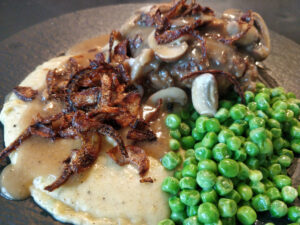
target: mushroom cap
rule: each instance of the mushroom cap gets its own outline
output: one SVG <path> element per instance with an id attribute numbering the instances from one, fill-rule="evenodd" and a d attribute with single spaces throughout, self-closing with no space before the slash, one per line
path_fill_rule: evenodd
<path id="1" fill-rule="evenodd" d="M 168 87 L 170 88 L 163 89 L 158 91 L 151 95 L 147 101 L 148 104 L 156 105 L 160 99 L 162 99 L 164 104 L 172 102 L 177 103 L 183 106 L 187 103 L 188 99 L 187 95 L 183 89 L 176 87 Z"/>

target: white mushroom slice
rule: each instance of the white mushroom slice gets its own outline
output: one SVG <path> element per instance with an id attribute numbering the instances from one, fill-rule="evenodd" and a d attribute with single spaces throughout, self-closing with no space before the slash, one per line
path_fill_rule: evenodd
<path id="1" fill-rule="evenodd" d="M 146 48 L 148 49 L 143 49 L 139 55 L 135 58 L 130 58 L 128 61 L 129 66 L 130 64 L 131 70 L 131 80 L 134 82 L 142 77 L 142 76 L 144 72 L 144 67 L 150 63 L 154 57 L 154 54 L 152 49 L 150 49 Z"/>
<path id="2" fill-rule="evenodd" d="M 148 104 L 156 105 L 160 99 L 162 99 L 164 104 L 166 103 L 175 102 L 173 103 L 178 103 L 183 106 L 187 103 L 188 98 L 187 95 L 184 90 L 181 89 L 177 87 L 168 87 L 170 88 L 163 89 L 158 91 L 151 95 L 147 101 Z"/>
<path id="3" fill-rule="evenodd" d="M 192 102 L 195 109 L 200 115 L 213 116 L 214 116 L 217 110 L 218 104 L 218 93 L 217 82 L 215 78 L 212 74 L 208 73 L 206 73 L 194 79 L 192 86 Z"/>
<path id="4" fill-rule="evenodd" d="M 188 44 L 184 41 L 185 42 L 176 41 L 166 44 L 158 44 L 155 38 L 155 30 L 149 35 L 148 40 L 148 44 L 149 46 L 162 61 L 168 62 L 172 62 L 176 61 L 184 55 L 188 49 Z"/>

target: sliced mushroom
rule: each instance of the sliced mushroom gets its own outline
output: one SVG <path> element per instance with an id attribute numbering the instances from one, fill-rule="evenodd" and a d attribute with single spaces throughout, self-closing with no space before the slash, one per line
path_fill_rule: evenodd
<path id="1" fill-rule="evenodd" d="M 213 116 L 214 116 L 217 110 L 218 104 L 218 91 L 217 82 L 215 78 L 212 74 L 208 73 L 206 73 L 194 79 L 192 86 L 192 102 L 195 109 L 200 115 Z"/>
<path id="2" fill-rule="evenodd" d="M 164 104 L 173 102 L 174 103 L 178 103 L 183 106 L 186 104 L 188 99 L 187 95 L 184 90 L 181 89 L 177 87 L 168 87 L 170 88 L 163 89 L 158 91 L 151 95 L 147 101 L 147 104 L 157 105 L 159 100 L 162 99 Z"/>
<path id="3" fill-rule="evenodd" d="M 148 44 L 149 46 L 162 61 L 168 62 L 172 62 L 176 61 L 184 55 L 188 49 L 188 44 L 184 41 L 185 42 L 181 42 L 178 40 L 175 41 L 167 44 L 157 44 L 157 42 L 155 38 L 155 31 L 152 31 L 148 38 Z"/>

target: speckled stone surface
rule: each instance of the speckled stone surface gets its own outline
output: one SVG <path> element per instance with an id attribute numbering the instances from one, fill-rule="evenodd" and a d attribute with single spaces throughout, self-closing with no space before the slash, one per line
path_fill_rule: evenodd
<path id="1" fill-rule="evenodd" d="M 117 28 L 126 20 L 133 11 L 141 6 L 141 4 L 123 4 L 125 5 L 108 6 L 79 11 L 61 16 L 29 28 L 11 37 L 0 43 L 0 75 L 1 79 L 0 86 L 0 105 L 2 106 L 5 95 L 11 91 L 13 87 L 17 85 L 31 71 L 38 65 L 47 60 L 62 53 L 74 44 L 88 38 L 110 32 L 112 29 Z M 299 98 L 300 96 L 300 46 L 288 39 L 271 31 L 272 45 L 272 53 L 264 63 L 267 69 L 266 71 L 270 77 L 274 78 L 277 82 L 288 90 L 295 92 Z M 44 211 L 34 204 L 31 199 L 24 201 L 10 201 L 0 197 L 0 225 L 47 225 L 60 224 Z M 220 11 L 227 7 L 221 4 L 211 4 L 212 8 Z M 262 221 L 271 221 L 267 214 L 260 217 Z M 3 130 L 1 129 L 1 138 L 0 143 L 3 148 Z M 299 181 L 300 174 L 294 174 L 295 181 Z M 276 220 L 275 224 L 287 224 L 287 222 Z M 300 172 L 300 167 L 295 170 Z M 258 221 L 257 224 L 264 224 Z"/>

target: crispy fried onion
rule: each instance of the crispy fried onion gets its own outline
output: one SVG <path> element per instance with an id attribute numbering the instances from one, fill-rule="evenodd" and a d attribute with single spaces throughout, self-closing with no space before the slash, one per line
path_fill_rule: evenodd
<path id="1" fill-rule="evenodd" d="M 36 90 L 34 90 L 30 87 L 18 86 L 14 88 L 13 91 L 17 97 L 23 101 L 27 102 L 30 101 L 34 100 L 38 93 L 38 91 Z"/>
<path id="2" fill-rule="evenodd" d="M 157 138 L 153 131 L 150 128 L 149 124 L 145 121 L 141 119 L 137 119 L 131 126 L 132 129 L 129 130 L 127 134 L 127 139 L 133 140 L 136 141 L 153 141 L 157 140 Z"/>
<path id="3" fill-rule="evenodd" d="M 145 176 L 150 167 L 150 162 L 145 152 L 142 148 L 136 146 L 130 145 L 126 146 L 126 148 L 128 154 L 128 158 L 125 158 L 121 153 L 119 146 L 117 146 L 107 151 L 107 154 L 118 164 L 122 166 L 130 163 L 136 166 L 137 166 L 139 173 L 141 176 Z"/>

